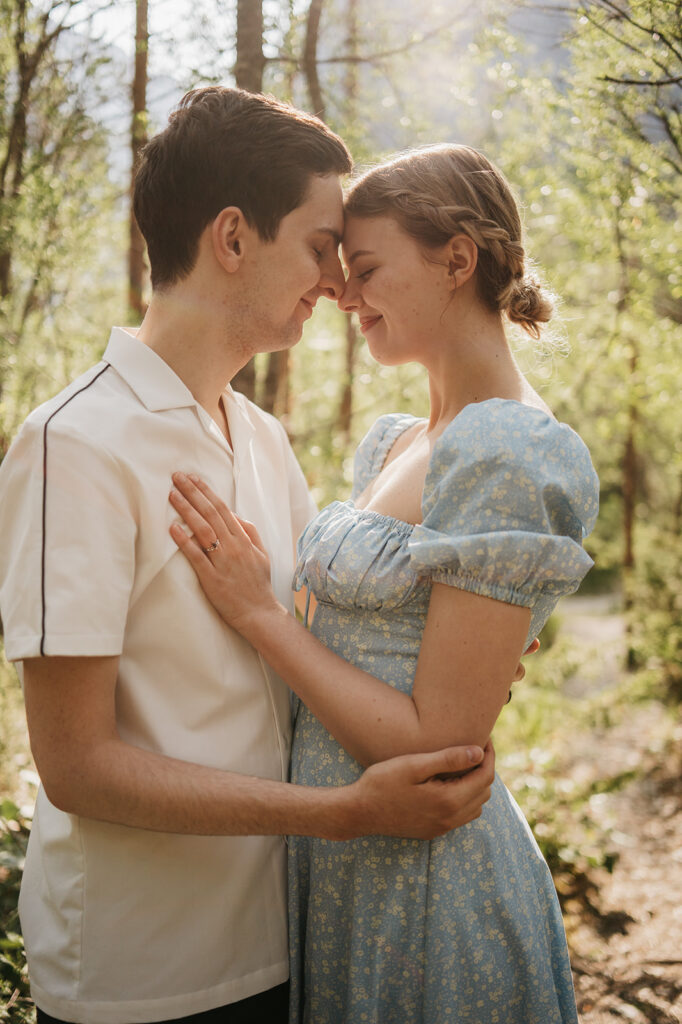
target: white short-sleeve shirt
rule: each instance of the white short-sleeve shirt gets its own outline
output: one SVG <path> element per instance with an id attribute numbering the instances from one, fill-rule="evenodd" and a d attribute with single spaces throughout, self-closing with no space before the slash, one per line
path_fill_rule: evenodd
<path id="1" fill-rule="evenodd" d="M 115 327 L 102 361 L 28 418 L 0 468 L 0 605 L 9 660 L 45 655 L 121 656 L 116 701 L 118 731 L 130 744 L 192 762 L 261 777 L 287 780 L 291 709 L 287 688 L 243 639 L 224 624 L 206 600 L 190 566 L 168 534 L 175 515 L 168 501 L 173 470 L 199 473 L 236 513 L 255 523 L 271 557 L 273 586 L 281 601 L 290 606 L 294 543 L 315 508 L 281 425 L 229 388 L 223 396 L 234 450 L 182 382 L 159 356 L 124 330 Z M 151 1021 L 196 1013 L 247 997 L 287 979 L 285 848 L 283 837 L 198 837 L 156 833 L 79 818 L 57 810 L 40 790 L 19 904 L 34 998 L 47 1014 L 85 1024 Z"/>

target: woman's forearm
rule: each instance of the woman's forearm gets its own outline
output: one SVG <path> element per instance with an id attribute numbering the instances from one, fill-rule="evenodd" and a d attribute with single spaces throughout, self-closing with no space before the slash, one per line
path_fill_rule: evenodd
<path id="1" fill-rule="evenodd" d="M 361 764 L 365 766 L 400 754 L 439 749 L 443 744 L 438 737 L 425 735 L 416 704 L 410 695 L 400 692 L 332 652 L 289 614 L 283 606 L 278 605 L 239 622 L 239 630 L 346 750 Z"/>
<path id="2" fill-rule="evenodd" d="M 529 608 L 514 606 L 439 583 L 433 585 L 411 693 L 401 692 L 337 656 L 300 625 L 278 604 L 269 604 L 240 621 L 237 627 L 340 743 L 359 762 L 366 765 L 398 754 L 440 749 L 443 745 L 486 744 L 518 668 L 530 620 Z"/>

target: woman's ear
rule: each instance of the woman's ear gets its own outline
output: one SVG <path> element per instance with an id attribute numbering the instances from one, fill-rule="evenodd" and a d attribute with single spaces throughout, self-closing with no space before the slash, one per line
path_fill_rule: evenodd
<path id="1" fill-rule="evenodd" d="M 451 238 L 447 244 L 446 251 L 446 260 L 450 287 L 454 290 L 463 285 L 472 277 L 477 266 L 478 248 L 475 242 L 466 234 L 459 234 Z"/>
<path id="2" fill-rule="evenodd" d="M 212 223 L 211 228 L 211 235 L 215 257 L 228 273 L 233 273 L 238 270 L 244 257 L 245 245 L 245 238 L 248 232 L 248 226 L 240 209 L 236 207 L 227 207 L 220 211 Z"/>

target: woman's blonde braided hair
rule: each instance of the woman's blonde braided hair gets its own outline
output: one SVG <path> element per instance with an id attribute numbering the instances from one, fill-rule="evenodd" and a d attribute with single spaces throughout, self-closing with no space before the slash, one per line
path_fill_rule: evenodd
<path id="1" fill-rule="evenodd" d="M 367 172 L 353 183 L 346 197 L 346 212 L 359 217 L 392 216 L 409 235 L 428 249 L 439 248 L 456 234 L 466 234 L 476 243 L 478 250 L 477 279 L 481 299 L 492 311 L 505 313 L 510 320 L 521 325 L 533 337 L 540 337 L 540 324 L 548 322 L 553 312 L 552 300 L 536 279 L 527 275 L 520 216 L 509 186 L 501 172 L 478 151 L 464 145 L 437 145 L 414 150 Z"/>

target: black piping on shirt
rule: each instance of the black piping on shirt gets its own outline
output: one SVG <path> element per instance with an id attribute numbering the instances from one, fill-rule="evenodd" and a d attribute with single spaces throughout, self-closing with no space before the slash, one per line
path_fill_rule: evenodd
<path id="1" fill-rule="evenodd" d="M 46 420 L 43 429 L 43 484 L 42 507 L 42 539 L 41 562 L 41 597 L 42 607 L 41 630 L 40 655 L 44 657 L 46 611 L 45 588 L 46 535 L 47 475 L 47 428 L 54 416 L 80 394 L 89 388 L 110 367 L 108 363 L 91 380 L 62 403 Z"/>

